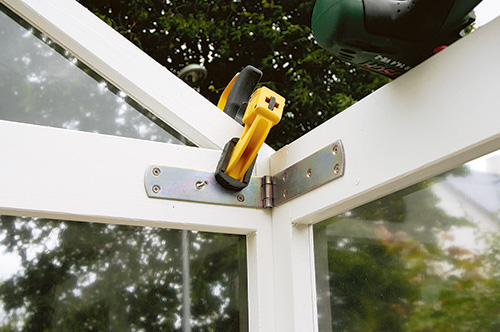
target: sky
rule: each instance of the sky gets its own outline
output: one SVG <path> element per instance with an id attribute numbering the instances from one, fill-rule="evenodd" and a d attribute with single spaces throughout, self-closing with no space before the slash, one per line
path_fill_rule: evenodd
<path id="1" fill-rule="evenodd" d="M 475 12 L 477 17 L 476 24 L 477 27 L 485 24 L 497 17 L 500 16 L 500 0 L 484 0 L 476 7 Z"/>

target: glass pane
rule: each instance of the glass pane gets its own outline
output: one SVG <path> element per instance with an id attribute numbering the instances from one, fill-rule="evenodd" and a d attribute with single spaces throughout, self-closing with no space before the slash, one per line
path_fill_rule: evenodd
<path id="1" fill-rule="evenodd" d="M 0 41 L 2 48 L 0 55 L 0 120 L 5 120 L 121 136 L 180 144 L 194 145 L 189 141 L 124 94 L 46 36 L 29 25 L 0 3 Z"/>
<path id="2" fill-rule="evenodd" d="M 182 231 L 142 227 L 123 226 L 8 216 L 0 216 L 0 331 L 243 331 L 247 331 L 246 241 L 245 236 Z"/>
<path id="3" fill-rule="evenodd" d="M 322 331 L 500 331 L 500 153 L 495 153 L 484 157 L 456 169 L 330 219 L 314 225 L 315 258 L 319 324 Z"/>

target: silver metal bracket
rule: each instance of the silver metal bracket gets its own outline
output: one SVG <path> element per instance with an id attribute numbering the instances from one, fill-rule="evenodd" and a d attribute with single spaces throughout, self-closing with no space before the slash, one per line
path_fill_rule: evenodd
<path id="1" fill-rule="evenodd" d="M 233 192 L 225 189 L 218 184 L 215 178 L 214 172 L 186 169 L 166 166 L 150 165 L 146 171 L 145 180 L 145 187 L 148 197 L 236 206 L 256 208 L 271 208 L 282 204 L 325 184 L 343 176 L 345 168 L 345 157 L 342 142 L 338 140 L 282 171 L 272 176 L 252 177 L 248 186 L 239 192 Z"/>

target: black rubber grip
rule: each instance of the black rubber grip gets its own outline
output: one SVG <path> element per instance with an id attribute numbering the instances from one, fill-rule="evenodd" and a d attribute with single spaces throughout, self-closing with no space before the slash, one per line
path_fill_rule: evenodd
<path id="1" fill-rule="evenodd" d="M 251 175 L 256 161 L 256 157 L 253 161 L 246 173 L 242 181 L 237 180 L 225 173 L 233 150 L 235 146 L 238 142 L 240 138 L 233 138 L 227 143 L 224 148 L 221 156 L 218 163 L 215 173 L 215 177 L 218 183 L 223 187 L 228 190 L 233 191 L 239 191 L 247 187 L 251 179 Z"/>
<path id="2" fill-rule="evenodd" d="M 230 91 L 223 111 L 241 124 L 243 124 L 242 119 L 246 110 L 246 106 L 250 98 L 261 78 L 263 74 L 260 70 L 250 65 L 248 65 L 242 70 L 236 78 Z"/>

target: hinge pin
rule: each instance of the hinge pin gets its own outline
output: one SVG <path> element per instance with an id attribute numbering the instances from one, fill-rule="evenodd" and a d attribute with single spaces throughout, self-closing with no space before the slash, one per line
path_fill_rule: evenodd
<path id="1" fill-rule="evenodd" d="M 268 175 L 266 175 L 262 177 L 261 188 L 263 207 L 266 208 L 272 208 L 274 204 L 273 193 L 273 180 L 272 176 Z"/>

